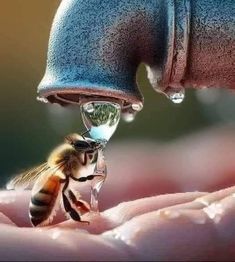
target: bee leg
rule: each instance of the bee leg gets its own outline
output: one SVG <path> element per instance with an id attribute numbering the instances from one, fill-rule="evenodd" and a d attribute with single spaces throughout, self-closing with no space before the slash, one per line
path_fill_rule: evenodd
<path id="1" fill-rule="evenodd" d="M 81 223 L 84 223 L 89 225 L 91 223 L 88 221 L 83 221 L 82 222 L 81 217 L 75 209 L 71 208 L 70 212 L 69 213 L 69 214 L 72 219 Z"/>
<path id="2" fill-rule="evenodd" d="M 70 177 L 75 181 L 82 182 L 86 182 L 88 180 L 92 180 L 97 177 L 101 177 L 105 179 L 105 176 L 103 175 L 90 175 L 86 177 L 84 177 L 76 178 L 72 176 Z"/>
<path id="3" fill-rule="evenodd" d="M 87 202 L 80 199 L 77 199 L 73 192 L 70 190 L 68 191 L 69 195 L 69 198 L 82 214 L 88 213 L 90 211 L 90 207 L 88 203 Z"/>
<path id="4" fill-rule="evenodd" d="M 65 184 L 62 191 L 62 196 L 64 208 L 66 212 L 69 212 L 71 208 L 72 208 L 70 203 L 67 198 L 65 194 L 65 192 L 68 186 L 69 182 L 69 180 L 66 180 Z"/>
<path id="5" fill-rule="evenodd" d="M 66 195 L 65 196 L 65 192 L 68 186 L 69 182 L 69 180 L 67 180 L 62 191 L 62 195 L 64 208 L 65 210 L 70 216 L 73 220 L 83 223 L 89 224 L 89 222 L 87 221 L 83 221 L 82 222 L 81 217 L 75 209 L 74 210 L 70 203 Z"/>
<path id="6" fill-rule="evenodd" d="M 97 177 L 101 177 L 104 178 L 104 175 L 90 175 L 85 178 L 88 180 L 92 180 Z"/>
<path id="7" fill-rule="evenodd" d="M 83 221 L 81 220 L 81 216 L 79 214 L 71 205 L 69 201 L 65 195 L 63 195 L 63 201 L 65 210 L 73 220 L 83 223 L 88 224 L 89 226 L 90 222 L 88 221 Z"/>
<path id="8" fill-rule="evenodd" d="M 84 160 L 82 164 L 82 165 L 86 166 L 84 165 L 87 165 L 88 159 L 88 155 L 85 151 L 84 156 Z"/>

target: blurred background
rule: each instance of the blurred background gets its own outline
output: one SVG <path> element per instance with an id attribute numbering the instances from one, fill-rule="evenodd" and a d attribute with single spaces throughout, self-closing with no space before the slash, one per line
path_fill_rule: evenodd
<path id="1" fill-rule="evenodd" d="M 36 101 L 36 89 L 45 71 L 47 47 L 50 29 L 53 17 L 60 2 L 59 0 L 13 0 L 9 1 L 1 1 L 0 16 L 0 83 L 1 87 L 0 104 L 1 111 L 0 116 L 1 127 L 0 132 L 0 155 L 1 163 L 0 186 L 4 185 L 6 181 L 16 173 L 26 168 L 46 160 L 46 156 L 54 146 L 61 142 L 64 136 L 71 132 L 81 132 L 85 129 L 81 121 L 79 110 L 68 110 L 55 105 L 46 105 Z M 139 113 L 135 121 L 129 124 L 122 121 L 111 141 L 136 140 L 152 140 L 162 143 L 167 142 L 208 127 L 233 122 L 235 118 L 235 98 L 225 91 L 219 89 L 209 90 L 187 90 L 185 102 L 176 106 L 164 96 L 156 93 L 151 87 L 147 79 L 145 69 L 141 65 L 137 77 L 140 88 L 145 98 L 145 103 L 143 111 Z"/>

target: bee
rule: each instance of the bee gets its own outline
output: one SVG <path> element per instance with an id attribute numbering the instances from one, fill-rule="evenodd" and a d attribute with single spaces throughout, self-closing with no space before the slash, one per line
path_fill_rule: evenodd
<path id="1" fill-rule="evenodd" d="M 105 172 L 95 172 L 99 154 L 99 150 L 103 149 L 104 145 L 97 141 L 87 138 L 82 135 L 72 134 L 65 138 L 65 142 L 53 150 L 49 156 L 47 162 L 46 162 L 19 175 L 12 179 L 7 185 L 7 189 L 25 189 L 32 188 L 31 197 L 29 208 L 29 214 L 31 222 L 33 226 L 44 226 L 50 224 L 52 220 L 59 202 L 62 200 L 62 205 L 64 210 L 73 220 L 89 224 L 89 222 L 80 220 L 82 215 L 90 211 L 90 207 L 88 203 L 75 196 L 74 192 L 68 187 L 71 180 L 79 182 L 85 182 L 89 180 L 93 180 L 95 177 L 99 177 L 104 180 L 105 178 Z"/>

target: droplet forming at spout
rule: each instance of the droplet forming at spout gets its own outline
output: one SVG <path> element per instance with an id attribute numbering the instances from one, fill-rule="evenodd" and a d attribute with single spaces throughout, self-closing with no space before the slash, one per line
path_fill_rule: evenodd
<path id="1" fill-rule="evenodd" d="M 179 89 L 169 88 L 163 93 L 175 104 L 179 104 L 183 102 L 185 98 L 185 89 L 183 88 Z"/>
<path id="2" fill-rule="evenodd" d="M 92 139 L 102 141 L 108 142 L 111 137 L 114 133 L 115 132 L 119 122 L 121 113 L 121 107 L 118 103 L 103 101 L 93 101 L 95 102 L 90 102 L 86 103 L 81 106 L 81 113 L 84 124 L 88 130 L 90 135 Z"/>

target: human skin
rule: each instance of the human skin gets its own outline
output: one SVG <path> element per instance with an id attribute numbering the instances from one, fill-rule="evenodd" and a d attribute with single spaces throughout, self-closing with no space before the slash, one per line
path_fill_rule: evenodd
<path id="1" fill-rule="evenodd" d="M 235 183 L 235 142 L 234 129 L 229 127 L 211 130 L 179 140 L 170 144 L 164 145 L 137 142 L 132 144 L 110 144 L 106 154 L 109 172 L 107 180 L 102 190 L 100 197 L 101 214 L 90 214 L 83 216 L 83 220 L 90 220 L 89 226 L 70 220 L 65 220 L 60 210 L 52 226 L 40 228 L 32 228 L 29 221 L 28 210 L 30 191 L 18 192 L 1 190 L 0 195 L 0 260 L 47 261 L 81 261 L 160 260 L 183 260 L 187 261 L 194 260 L 235 260 L 235 187 L 231 186 Z"/>

